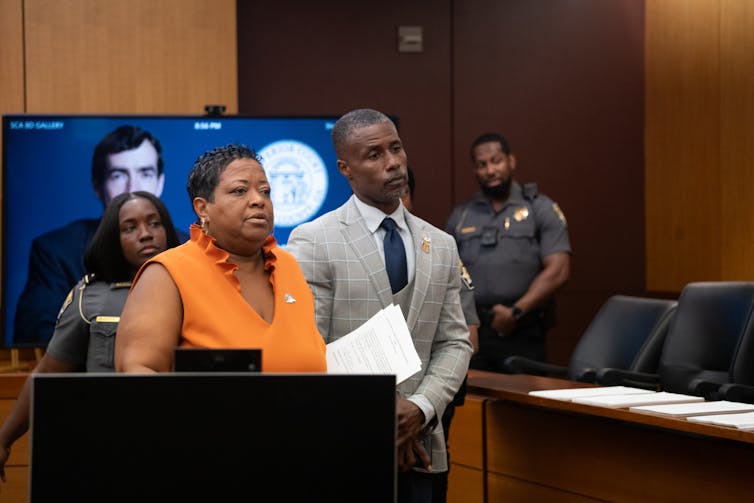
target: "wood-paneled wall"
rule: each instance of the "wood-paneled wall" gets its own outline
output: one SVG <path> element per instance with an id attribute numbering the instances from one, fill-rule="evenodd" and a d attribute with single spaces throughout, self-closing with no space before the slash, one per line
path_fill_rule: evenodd
<path id="1" fill-rule="evenodd" d="M 23 112 L 24 102 L 23 49 L 22 0 L 0 0 L 0 112 Z"/>
<path id="2" fill-rule="evenodd" d="M 206 103 L 225 103 L 230 114 L 237 110 L 236 0 L 130 0 L 126 2 L 91 0 L 25 0 L 27 112 L 128 113 L 202 113 Z"/>
<path id="3" fill-rule="evenodd" d="M 754 170 L 750 167 L 754 157 L 754 95 L 754 4 L 747 0 L 652 0 L 646 2 L 646 109 L 645 152 L 647 263 L 647 290 L 678 291 L 688 282 L 706 280 L 754 280 Z"/>
<path id="4" fill-rule="evenodd" d="M 721 212 L 722 234 L 720 242 L 722 279 L 739 279 L 754 280 L 754 30 L 754 3 L 749 0 L 722 0 L 721 5 L 720 71 L 721 93 L 721 110 L 720 131 L 721 143 L 720 170 L 722 187 L 721 200 Z"/>
<path id="5" fill-rule="evenodd" d="M 22 0 L 0 0 L 0 113 L 16 113 L 24 111 L 23 39 L 23 23 Z M 2 138 L 0 134 L 0 153 L 2 150 Z M 2 258 L 2 252 L 0 247 L 0 261 Z M 0 220 L 2 210 L 0 205 Z"/>

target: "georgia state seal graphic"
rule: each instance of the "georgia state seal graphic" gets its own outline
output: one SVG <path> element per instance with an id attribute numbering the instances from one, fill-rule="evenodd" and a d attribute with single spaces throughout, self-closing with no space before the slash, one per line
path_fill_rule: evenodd
<path id="1" fill-rule="evenodd" d="M 312 218 L 322 206 L 328 189 L 328 180 L 326 168 L 320 155 L 311 146 L 296 140 L 285 139 L 268 144 L 258 152 L 272 189 L 271 198 L 274 209 L 276 226 L 293 227 Z"/>

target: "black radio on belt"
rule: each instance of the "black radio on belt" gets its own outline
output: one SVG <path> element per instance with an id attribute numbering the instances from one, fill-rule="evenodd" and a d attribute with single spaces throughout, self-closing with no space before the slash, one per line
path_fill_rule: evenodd
<path id="1" fill-rule="evenodd" d="M 481 240 L 480 244 L 483 246 L 495 246 L 498 241 L 498 235 L 499 231 L 497 227 L 483 227 L 482 229 Z"/>

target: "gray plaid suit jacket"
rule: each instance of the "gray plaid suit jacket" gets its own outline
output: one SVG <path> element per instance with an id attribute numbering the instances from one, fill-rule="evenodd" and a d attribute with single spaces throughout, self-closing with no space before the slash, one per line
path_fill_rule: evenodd
<path id="1" fill-rule="evenodd" d="M 459 298 L 460 282 L 459 259 L 455 241 L 451 236 L 406 211 L 405 218 L 414 241 L 415 259 L 415 272 L 409 312 L 406 320 L 416 349 L 422 361 L 422 370 L 398 386 L 398 393 L 417 404 L 425 413 L 426 418 L 436 417 L 438 421 L 429 434 L 433 471 L 445 471 L 448 466 L 440 417 L 459 387 L 467 371 L 472 349 Z M 379 311 L 394 302 L 385 266 L 374 238 L 368 230 L 352 196 L 343 206 L 294 229 L 290 235 L 287 248 L 297 259 L 313 293 L 318 327 L 326 343 L 336 340 L 357 328 Z"/>

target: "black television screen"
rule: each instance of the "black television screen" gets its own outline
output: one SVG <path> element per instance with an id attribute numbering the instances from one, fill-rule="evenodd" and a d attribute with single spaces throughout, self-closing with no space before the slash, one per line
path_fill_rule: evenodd
<path id="1" fill-rule="evenodd" d="M 274 236 L 283 247 L 293 227 L 340 206 L 352 194 L 347 181 L 338 173 L 330 136 L 335 117 L 154 116 L 148 115 L 24 115 L 3 115 L 3 241 L 2 304 L 4 341 L 7 346 L 20 345 L 29 342 L 14 336 L 16 310 L 29 275 L 30 249 L 35 238 L 83 219 L 96 222 L 104 209 L 92 185 L 92 160 L 94 148 L 106 134 L 123 125 L 133 125 L 149 132 L 161 143 L 164 166 L 164 180 L 161 197 L 168 207 L 177 229 L 187 233 L 195 218 L 186 190 L 187 175 L 198 156 L 215 147 L 231 143 L 245 144 L 259 153 L 271 184 L 275 218 Z M 73 284 L 69 284 L 56 304 L 61 305 Z M 40 282 L 53 281 L 44 274 L 36 274 L 35 279 Z M 49 260 L 45 267 L 54 268 L 58 265 Z M 76 239 L 70 231 L 67 238 Z M 74 283 L 80 278 L 68 278 Z"/>

